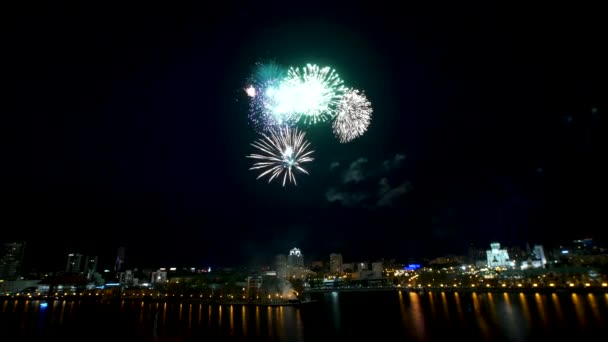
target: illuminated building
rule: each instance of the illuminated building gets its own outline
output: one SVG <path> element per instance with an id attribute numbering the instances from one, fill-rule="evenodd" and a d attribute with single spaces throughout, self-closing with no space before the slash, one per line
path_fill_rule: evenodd
<path id="1" fill-rule="evenodd" d="M 332 253 L 331 255 L 330 253 L 330 273 L 335 274 L 341 274 L 343 271 L 343 259 L 341 254 Z"/>
<path id="2" fill-rule="evenodd" d="M 496 242 L 490 243 L 491 249 L 486 251 L 487 259 L 487 264 L 489 268 L 503 267 L 507 267 L 512 266 L 508 253 L 506 249 L 500 249 L 500 243 Z"/>
<path id="3" fill-rule="evenodd" d="M 299 248 L 293 248 L 292 250 L 291 248 L 287 261 L 287 265 L 291 267 L 296 266 L 303 267 L 304 265 L 304 261 L 303 256 Z"/>
<path id="4" fill-rule="evenodd" d="M 151 273 L 151 283 L 154 284 L 159 284 L 166 283 L 167 281 L 167 272 L 165 268 L 160 268 L 160 269 L 156 271 Z"/>

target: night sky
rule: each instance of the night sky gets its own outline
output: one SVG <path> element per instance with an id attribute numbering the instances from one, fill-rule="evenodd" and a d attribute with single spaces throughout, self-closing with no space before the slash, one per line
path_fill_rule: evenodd
<path id="1" fill-rule="evenodd" d="M 233 5 L 211 9 L 206 5 L 107 7 L 52 4 L 47 7 L 16 9 L 2 28 L 3 82 L 1 137 L 1 197 L 0 222 L 3 240 L 27 239 L 29 258 L 37 267 L 62 268 L 68 251 L 101 256 L 100 263 L 111 265 L 118 246 L 126 246 L 128 263 L 138 266 L 262 264 L 298 245 L 308 260 L 327 259 L 330 252 L 342 252 L 346 262 L 360 259 L 433 257 L 449 253 L 464 254 L 470 242 L 486 248 L 491 240 L 523 247 L 528 242 L 549 245 L 578 238 L 606 239 L 606 124 L 606 56 L 599 8 L 501 8 L 485 5 L 418 8 L 340 6 L 334 9 L 312 3 L 292 10 L 285 1 L 281 6 Z M 249 144 L 258 137 L 247 121 L 246 81 L 256 63 L 273 60 L 288 67 L 312 63 L 332 66 L 348 84 L 365 91 L 374 107 L 373 121 L 364 137 L 342 145 L 333 136 L 330 123 L 309 128 L 306 132 L 315 152 L 309 176 L 299 175 L 297 188 L 256 179 L 245 156 L 253 151 Z"/>

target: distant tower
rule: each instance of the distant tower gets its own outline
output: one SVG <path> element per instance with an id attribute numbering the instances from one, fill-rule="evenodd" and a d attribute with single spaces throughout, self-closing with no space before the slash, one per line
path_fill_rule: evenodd
<path id="1" fill-rule="evenodd" d="M 116 273 L 117 272 L 121 272 L 123 270 L 123 266 L 125 262 L 126 255 L 126 251 L 125 247 L 119 247 L 117 252 L 117 256 L 114 269 Z"/>
<path id="2" fill-rule="evenodd" d="M 330 253 L 330 273 L 335 274 L 340 274 L 344 271 L 342 269 L 343 263 L 343 259 L 341 254 L 332 253 L 331 255 Z"/>
<path id="3" fill-rule="evenodd" d="M 25 242 L 20 243 L 6 243 L 2 245 L 2 250 L 0 250 L 0 280 L 13 280 L 20 276 L 22 270 L 25 246 Z"/>
<path id="4" fill-rule="evenodd" d="M 290 250 L 290 251 L 287 262 L 288 266 L 292 267 L 297 266 L 303 267 L 304 266 L 304 262 L 302 253 L 301 253 L 300 249 L 296 248 L 294 248 Z"/>
<path id="5" fill-rule="evenodd" d="M 85 265 L 83 271 L 86 277 L 90 280 L 93 276 L 97 269 L 98 257 L 96 256 L 90 256 L 85 258 Z"/>
<path id="6" fill-rule="evenodd" d="M 286 278 L 287 276 L 287 259 L 286 255 L 282 254 L 280 254 L 275 257 L 275 264 L 278 278 Z"/>
<path id="7" fill-rule="evenodd" d="M 69 253 L 67 259 L 66 270 L 64 270 L 68 273 L 80 273 L 81 269 L 82 261 L 82 255 L 77 253 Z"/>

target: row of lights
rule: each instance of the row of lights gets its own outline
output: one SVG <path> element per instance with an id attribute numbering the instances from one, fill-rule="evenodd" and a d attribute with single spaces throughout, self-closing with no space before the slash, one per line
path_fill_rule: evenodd
<path id="1" fill-rule="evenodd" d="M 577 286 L 573 283 L 571 282 L 567 284 L 569 287 L 573 287 Z M 608 287 L 608 283 L 601 283 L 601 287 Z M 556 287 L 555 283 L 549 283 L 550 288 L 551 287 Z M 585 283 L 584 285 L 585 287 L 589 287 L 592 285 L 589 283 Z M 518 282 L 517 287 L 523 287 L 523 283 L 519 283 Z M 538 287 L 538 283 L 533 283 L 532 286 L 534 287 Z M 450 287 L 447 285 L 441 284 L 438 286 L 443 287 Z M 504 287 L 507 287 L 507 283 L 504 283 L 500 286 Z M 459 285 L 453 283 L 453 287 L 459 287 Z M 428 283 L 427 287 L 432 287 L 433 285 Z M 471 287 L 477 287 L 477 285 L 473 284 L 472 283 Z M 493 287 L 489 284 L 486 284 L 486 287 Z M 398 285 L 399 288 L 402 285 Z"/>

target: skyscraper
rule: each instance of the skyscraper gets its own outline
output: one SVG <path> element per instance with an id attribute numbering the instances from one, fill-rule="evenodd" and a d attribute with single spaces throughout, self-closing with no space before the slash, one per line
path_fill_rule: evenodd
<path id="1" fill-rule="evenodd" d="M 69 253 L 67 259 L 66 270 L 64 270 L 68 273 L 79 273 L 83 270 L 81 269 L 82 265 L 82 261 L 83 255 L 76 253 Z"/>
<path id="2" fill-rule="evenodd" d="M 275 265 L 277 273 L 277 277 L 280 278 L 286 278 L 287 276 L 287 258 L 284 254 L 280 254 L 275 257 Z"/>
<path id="3" fill-rule="evenodd" d="M 20 276 L 22 271 L 24 254 L 25 246 L 25 241 L 20 243 L 5 243 L 0 251 L 0 279 L 5 280 L 13 280 Z"/>
<path id="4" fill-rule="evenodd" d="M 96 271 L 97 269 L 98 257 L 96 256 L 89 256 L 85 258 L 85 263 L 83 271 L 85 276 L 88 278 L 86 279 L 91 279 L 93 275 Z"/>
<path id="5" fill-rule="evenodd" d="M 125 247 L 119 247 L 117 253 L 117 257 L 115 262 L 115 266 L 114 268 L 115 272 L 119 272 L 123 271 L 123 266 L 125 262 L 126 255 L 126 251 Z"/>
<path id="6" fill-rule="evenodd" d="M 296 248 L 294 248 L 290 250 L 290 251 L 287 262 L 288 266 L 292 267 L 297 266 L 302 267 L 304 266 L 304 262 L 302 253 L 301 253 L 300 249 Z"/>
<path id="7" fill-rule="evenodd" d="M 332 253 L 331 255 L 330 253 L 330 273 L 335 274 L 341 274 L 342 272 L 343 259 L 341 254 Z"/>

